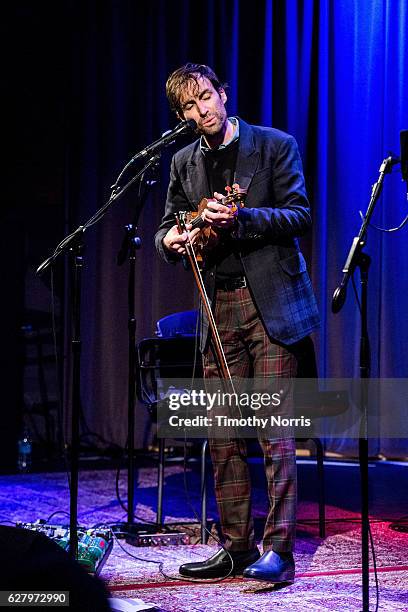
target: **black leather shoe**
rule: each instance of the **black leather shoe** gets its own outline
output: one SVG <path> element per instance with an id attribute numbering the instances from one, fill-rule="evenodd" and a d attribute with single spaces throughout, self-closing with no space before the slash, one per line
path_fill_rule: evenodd
<path id="1" fill-rule="evenodd" d="M 259 550 L 256 548 L 249 551 L 229 552 L 229 554 L 223 549 L 218 550 L 215 554 L 205 561 L 201 562 L 196 562 L 183 564 L 178 570 L 181 575 L 200 579 L 211 578 L 221 578 L 227 576 L 231 570 L 231 576 L 241 574 L 244 569 L 255 562 L 260 556 Z M 232 569 L 231 559 L 229 555 L 231 555 L 233 562 L 233 567 Z"/>
<path id="2" fill-rule="evenodd" d="M 268 551 L 262 555 L 262 556 L 259 560 L 249 567 L 247 567 L 243 573 L 244 578 L 277 583 L 293 582 L 295 575 L 295 565 L 293 555 L 292 553 L 277 553 L 273 551 Z"/>

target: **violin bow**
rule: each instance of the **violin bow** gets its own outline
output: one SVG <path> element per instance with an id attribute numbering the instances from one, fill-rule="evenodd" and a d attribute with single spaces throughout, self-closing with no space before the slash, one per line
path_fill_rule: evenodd
<path id="1" fill-rule="evenodd" d="M 178 213 L 175 213 L 176 221 L 179 233 L 187 232 L 186 250 L 197 287 L 209 322 L 209 326 L 211 331 L 214 348 L 220 367 L 222 378 L 229 382 L 234 394 L 235 390 L 231 375 L 222 345 L 211 307 L 207 292 L 205 288 L 202 276 L 197 260 L 193 245 L 190 240 L 189 234 L 184 221 L 181 218 Z"/>

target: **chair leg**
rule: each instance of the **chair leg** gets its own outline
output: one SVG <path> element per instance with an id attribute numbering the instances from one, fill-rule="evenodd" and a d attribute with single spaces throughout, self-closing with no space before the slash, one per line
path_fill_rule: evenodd
<path id="1" fill-rule="evenodd" d="M 202 445 L 201 452 L 201 543 L 206 544 L 208 540 L 208 534 L 206 530 L 207 522 L 207 498 L 206 475 L 206 458 L 207 440 L 205 440 Z"/>
<path id="2" fill-rule="evenodd" d="M 163 524 L 163 492 L 164 478 L 165 448 L 165 438 L 159 438 L 158 477 L 158 487 L 157 510 L 156 519 L 157 527 L 161 528 Z"/>
<path id="3" fill-rule="evenodd" d="M 319 536 L 324 539 L 326 534 L 325 525 L 325 497 L 324 474 L 324 454 L 322 441 L 318 438 L 312 438 L 315 444 L 316 450 L 317 467 L 318 485 L 318 494 L 319 516 Z"/>

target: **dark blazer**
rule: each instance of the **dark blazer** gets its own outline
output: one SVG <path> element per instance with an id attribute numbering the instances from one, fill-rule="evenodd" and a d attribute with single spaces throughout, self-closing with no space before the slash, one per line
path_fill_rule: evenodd
<path id="1" fill-rule="evenodd" d="M 242 262 L 249 287 L 261 318 L 271 338 L 289 346 L 306 336 L 319 325 L 319 316 L 304 258 L 298 247 L 297 237 L 302 235 L 311 227 L 311 217 L 305 188 L 301 162 L 295 138 L 277 129 L 249 125 L 239 118 L 240 136 L 234 181 L 248 191 L 244 209 L 239 209 L 237 226 L 234 235 L 239 244 Z M 162 241 L 169 228 L 174 224 L 174 212 L 180 210 L 196 210 L 202 197 L 210 197 L 203 156 L 198 140 L 173 155 L 164 217 L 155 238 L 157 250 L 167 262 L 176 262 L 179 258 L 169 253 L 164 249 Z M 213 299 L 215 287 L 215 267 L 205 270 L 204 278 L 209 298 Z M 201 349 L 205 346 L 208 330 L 207 321 L 202 316 L 201 339 Z"/>

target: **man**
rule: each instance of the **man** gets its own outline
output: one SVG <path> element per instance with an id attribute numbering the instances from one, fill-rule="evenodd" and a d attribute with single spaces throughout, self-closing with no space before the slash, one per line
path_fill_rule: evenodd
<path id="1" fill-rule="evenodd" d="M 227 116 L 225 105 L 227 99 L 226 90 L 210 67 L 197 64 L 186 64 L 171 74 L 166 85 L 167 98 L 180 119 L 195 119 L 200 139 L 176 153 L 173 157 L 164 218 L 156 235 L 156 246 L 161 256 L 168 262 L 176 262 L 186 251 L 187 232 L 180 235 L 174 221 L 174 211 L 195 210 L 200 200 L 213 194 L 203 215 L 206 222 L 220 234 L 220 242 L 205 262 L 204 280 L 212 305 L 221 340 L 232 377 L 269 379 L 296 377 L 298 356 L 304 349 L 311 331 L 318 326 L 319 317 L 304 259 L 299 250 L 296 238 L 309 230 L 311 220 L 297 144 L 292 137 L 278 130 L 248 125 L 241 119 Z M 180 566 L 181 575 L 199 578 L 214 578 L 228 575 L 233 561 L 232 573 L 243 573 L 244 577 L 275 582 L 288 582 L 294 579 L 293 549 L 295 534 L 296 480 L 295 444 L 293 439 L 263 439 L 260 434 L 259 440 L 263 450 L 270 506 L 263 537 L 263 554 L 261 559 L 255 542 L 250 499 L 250 486 L 245 439 L 209 439 L 214 472 L 216 496 L 225 546 L 206 561 Z M 210 379 L 219 375 L 210 342 L 206 318 L 201 316 L 201 343 L 205 378 Z M 235 211 L 221 202 L 225 187 L 235 183 L 247 192 L 245 208 Z M 199 229 L 195 229 L 189 233 L 193 242 Z"/>

